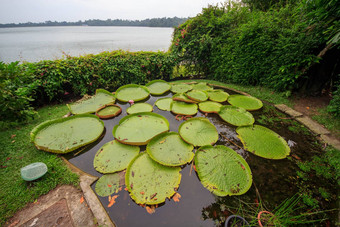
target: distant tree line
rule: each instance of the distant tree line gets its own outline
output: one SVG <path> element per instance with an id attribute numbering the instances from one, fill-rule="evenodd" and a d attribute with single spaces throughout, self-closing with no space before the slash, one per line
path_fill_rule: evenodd
<path id="1" fill-rule="evenodd" d="M 170 18 L 165 17 L 161 18 L 156 18 L 140 20 L 127 20 L 117 19 L 113 20 L 109 19 L 105 20 L 93 19 L 82 21 L 80 20 L 76 22 L 68 22 L 64 21 L 60 22 L 54 21 L 48 21 L 36 23 L 29 22 L 25 23 L 20 23 L 16 24 L 14 23 L 4 24 L 0 24 L 0 28 L 13 27 L 27 27 L 50 26 L 133 26 L 156 27 L 174 27 L 179 25 L 185 22 L 189 18 L 180 18 L 176 17 Z"/>

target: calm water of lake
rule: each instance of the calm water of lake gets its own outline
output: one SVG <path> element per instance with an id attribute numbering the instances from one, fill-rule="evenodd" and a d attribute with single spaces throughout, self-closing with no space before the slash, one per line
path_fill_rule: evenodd
<path id="1" fill-rule="evenodd" d="M 121 49 L 131 51 L 167 51 L 170 45 L 172 36 L 173 28 L 128 27 L 105 27 L 83 26 L 75 27 L 40 27 L 18 28 L 0 28 L 0 61 L 6 62 L 19 61 L 25 61 L 34 62 L 42 60 L 50 60 L 62 58 L 65 53 L 72 56 L 77 56 L 87 54 L 96 54 L 105 51 L 109 51 Z"/>

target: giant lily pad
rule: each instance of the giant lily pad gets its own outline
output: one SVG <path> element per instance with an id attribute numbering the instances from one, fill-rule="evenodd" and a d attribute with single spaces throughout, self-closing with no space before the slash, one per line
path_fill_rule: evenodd
<path id="1" fill-rule="evenodd" d="M 31 132 L 31 141 L 34 142 L 35 146 L 39 149 L 55 153 L 67 153 L 72 151 L 83 146 L 91 143 L 97 140 L 101 135 L 104 129 L 104 124 L 97 116 L 88 114 L 82 114 L 64 118 L 46 121 L 39 125 L 34 128 Z"/>
<path id="2" fill-rule="evenodd" d="M 186 95 L 188 98 L 198 102 L 202 102 L 207 100 L 208 98 L 209 97 L 207 92 L 203 90 L 193 90 L 188 92 L 187 91 Z"/>
<path id="3" fill-rule="evenodd" d="M 131 106 L 126 110 L 128 114 L 138 113 L 143 112 L 152 112 L 153 108 L 153 106 L 147 103 L 137 103 Z"/>
<path id="4" fill-rule="evenodd" d="M 216 143 L 219 137 L 217 130 L 214 125 L 210 123 L 211 122 L 207 119 L 202 117 L 197 117 L 199 118 L 192 118 L 182 123 L 179 127 L 179 133 L 183 140 L 195 146 L 197 146 L 212 145 Z"/>
<path id="5" fill-rule="evenodd" d="M 209 90 L 213 90 L 213 88 L 208 85 L 204 82 L 199 82 L 201 83 L 194 84 L 193 87 L 194 90 L 203 90 L 207 91 Z"/>
<path id="6" fill-rule="evenodd" d="M 258 125 L 251 126 L 239 127 L 235 130 L 239 134 L 238 136 L 243 144 L 245 149 L 249 151 L 258 156 L 269 159 L 282 159 L 288 156 L 290 152 L 290 149 L 286 141 L 279 135 L 273 131 L 265 127 Z"/>
<path id="7" fill-rule="evenodd" d="M 197 101 L 195 101 L 191 99 L 190 99 L 183 93 L 177 93 L 179 94 L 174 94 L 172 97 L 172 98 L 174 101 L 178 101 L 190 103 L 197 103 Z"/>
<path id="8" fill-rule="evenodd" d="M 95 95 L 87 99 L 83 100 L 80 101 L 73 104 L 67 105 L 69 109 L 72 114 L 79 114 L 92 113 L 96 112 L 97 109 L 105 105 L 105 104 L 114 103 L 115 101 L 115 96 L 111 93 L 103 89 L 97 89 Z"/>
<path id="9" fill-rule="evenodd" d="M 205 113 L 217 113 L 219 112 L 221 107 L 222 107 L 222 104 L 216 102 L 208 101 L 204 101 L 206 102 L 202 102 L 198 104 L 200 111 L 201 111 Z"/>
<path id="10" fill-rule="evenodd" d="M 246 193 L 252 185 L 252 176 L 250 168 L 245 160 L 236 152 L 230 148 L 222 145 L 218 145 L 214 147 L 210 145 L 201 147 L 196 153 L 195 158 L 195 164 L 198 175 L 202 184 L 206 188 L 214 194 L 218 196 L 239 195 Z"/>
<path id="11" fill-rule="evenodd" d="M 197 104 L 191 103 L 182 102 L 178 101 L 173 101 L 171 104 L 171 112 L 175 113 L 173 114 L 188 115 L 195 115 L 198 111 L 198 109 Z"/>
<path id="12" fill-rule="evenodd" d="M 153 80 L 146 84 L 146 86 L 149 90 L 152 95 L 161 95 L 170 90 L 171 86 L 170 84 L 163 80 Z"/>
<path id="13" fill-rule="evenodd" d="M 133 158 L 138 155 L 140 149 L 138 146 L 134 146 L 123 144 L 115 140 L 113 140 L 103 145 L 96 154 L 94 160 L 93 165 L 96 170 L 101 173 L 111 173 L 120 171 L 126 169 L 128 165 Z"/>
<path id="14" fill-rule="evenodd" d="M 118 193 L 119 189 L 122 185 L 120 182 L 121 176 L 122 173 L 114 173 L 112 174 L 106 174 L 99 178 L 97 182 L 96 181 L 95 190 L 96 192 L 99 196 L 104 197 L 111 195 L 115 193 Z"/>
<path id="15" fill-rule="evenodd" d="M 170 88 L 171 92 L 176 93 L 184 93 L 192 89 L 192 85 L 182 83 L 180 84 L 176 84 L 172 85 L 171 90 Z"/>
<path id="16" fill-rule="evenodd" d="M 250 111 L 255 110 L 261 109 L 263 105 L 262 101 L 254 97 L 242 95 L 231 95 L 228 97 L 228 101 L 231 105 L 243 108 Z"/>
<path id="17" fill-rule="evenodd" d="M 172 98 L 162 98 L 158 99 L 155 103 L 155 104 L 160 110 L 169 111 L 171 110 L 171 106 Z"/>
<path id="18" fill-rule="evenodd" d="M 168 166 L 179 166 L 191 162 L 194 156 L 194 154 L 192 151 L 194 147 L 190 144 L 189 144 L 182 140 L 178 133 L 174 132 L 166 132 L 168 133 L 163 133 L 153 138 L 148 144 L 146 150 L 152 159 L 161 164 Z"/>
<path id="19" fill-rule="evenodd" d="M 113 128 L 113 136 L 120 142 L 125 144 L 136 145 L 146 145 L 151 139 L 157 135 L 169 130 L 169 123 L 166 118 L 158 114 L 154 113 L 149 113 L 145 112 L 143 113 L 138 113 L 129 115 L 121 119 L 118 125 Z"/>
<path id="20" fill-rule="evenodd" d="M 227 100 L 229 96 L 229 94 L 228 93 L 221 90 L 211 90 L 207 91 L 207 92 L 209 96 L 209 99 L 212 101 L 219 102 L 223 102 L 227 101 Z"/>
<path id="21" fill-rule="evenodd" d="M 150 96 L 149 95 L 150 93 L 147 87 L 135 84 L 130 84 L 122 86 L 116 90 L 116 96 L 118 100 L 123 102 L 127 102 L 131 100 L 136 101 L 140 101 L 145 99 Z"/>
<path id="22" fill-rule="evenodd" d="M 108 104 L 99 108 L 96 112 L 96 114 L 99 118 L 104 119 L 108 119 L 116 116 L 120 114 L 122 111 L 121 107 L 117 105 L 113 104 Z"/>
<path id="23" fill-rule="evenodd" d="M 222 106 L 219 113 L 218 113 L 221 118 L 228 123 L 237 126 L 241 126 L 252 125 L 254 122 L 255 121 L 252 114 L 245 110 L 245 109 L 234 106 L 226 105 L 227 106 Z"/>
<path id="24" fill-rule="evenodd" d="M 125 183 L 132 199 L 138 204 L 146 204 L 150 205 L 157 204 L 165 202 L 165 199 L 170 197 L 176 193 L 175 189 L 179 186 L 181 178 L 180 167 L 168 167 L 160 164 L 151 159 L 147 153 L 143 152 L 136 157 L 129 165 L 126 172 L 125 179 Z"/>

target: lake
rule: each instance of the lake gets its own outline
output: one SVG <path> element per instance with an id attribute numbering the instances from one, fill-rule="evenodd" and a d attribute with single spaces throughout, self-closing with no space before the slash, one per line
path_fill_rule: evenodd
<path id="1" fill-rule="evenodd" d="M 65 27 L 33 27 L 11 28 L 0 28 L 0 61 L 6 62 L 19 61 L 23 61 L 34 62 L 42 60 L 52 60 L 62 58 L 66 55 L 77 56 L 88 54 L 97 54 L 104 51 L 122 50 L 133 51 L 167 51 L 171 43 L 173 28 L 136 27 L 114 27 L 80 26 L 69 26 Z"/>

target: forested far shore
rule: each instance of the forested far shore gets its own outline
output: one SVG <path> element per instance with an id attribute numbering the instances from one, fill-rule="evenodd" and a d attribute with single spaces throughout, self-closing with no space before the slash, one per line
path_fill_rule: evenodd
<path id="1" fill-rule="evenodd" d="M 171 18 L 165 17 L 161 18 L 156 18 L 140 20 L 130 20 L 116 19 L 112 20 L 110 19 L 104 20 L 94 19 L 86 20 L 84 21 L 80 20 L 76 22 L 68 22 L 64 21 L 60 22 L 54 21 L 48 21 L 36 23 L 31 22 L 23 23 L 17 23 L 0 24 L 0 28 L 19 27 L 29 27 L 52 26 L 131 26 L 154 27 L 174 27 L 179 25 L 185 22 L 189 18 L 185 18 L 173 17 Z"/>

